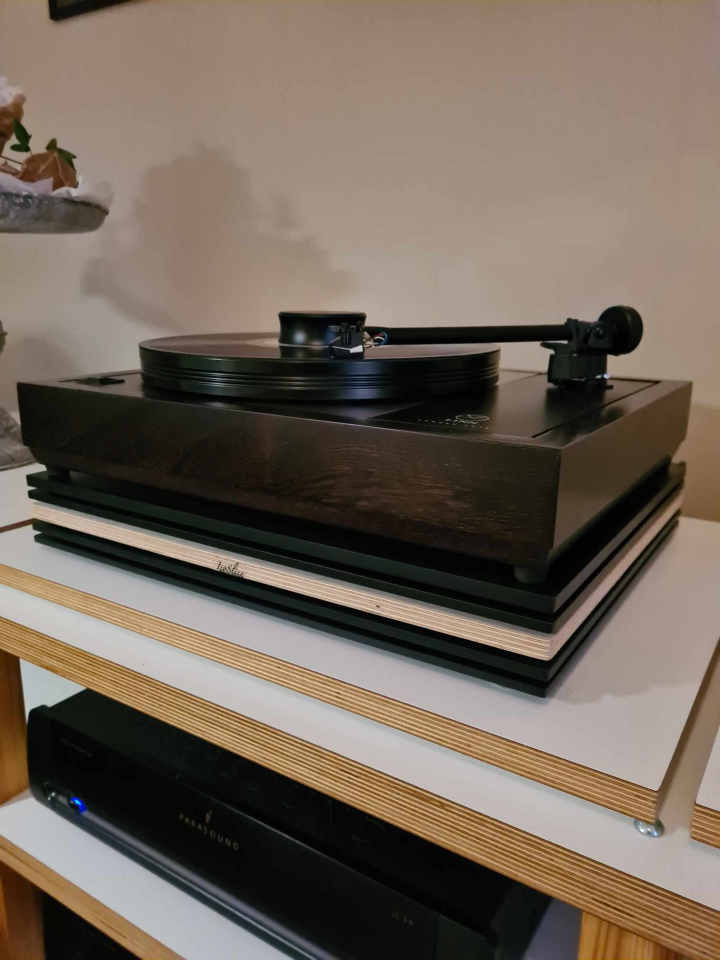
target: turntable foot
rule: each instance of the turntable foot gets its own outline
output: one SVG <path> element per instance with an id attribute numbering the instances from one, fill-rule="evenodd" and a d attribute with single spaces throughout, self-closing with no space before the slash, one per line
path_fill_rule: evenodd
<path id="1" fill-rule="evenodd" d="M 513 569 L 515 577 L 519 582 L 530 584 L 542 583 L 546 580 L 548 573 L 548 566 L 535 568 L 515 565 Z"/>
<path id="2" fill-rule="evenodd" d="M 635 829 L 642 835 L 651 838 L 658 838 L 662 836 L 664 832 L 664 826 L 662 822 L 657 819 L 653 822 L 646 822 L 635 818 L 634 823 Z"/>
<path id="3" fill-rule="evenodd" d="M 70 473 L 67 469 L 50 466 L 46 466 L 47 475 L 49 480 L 64 481 L 69 481 L 70 477 Z"/>

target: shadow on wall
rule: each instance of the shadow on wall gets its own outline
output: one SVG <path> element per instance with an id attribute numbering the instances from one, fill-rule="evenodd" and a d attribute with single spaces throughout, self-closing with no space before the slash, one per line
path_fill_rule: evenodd
<path id="1" fill-rule="evenodd" d="M 687 460 L 688 470 L 683 511 L 684 515 L 709 520 L 720 521 L 720 408 L 703 404 L 692 404 L 687 439 L 680 449 L 677 458 Z"/>
<path id="2" fill-rule="evenodd" d="M 30 380 L 41 381 L 79 374 L 77 357 L 73 357 L 45 340 L 30 336 L 23 336 L 17 329 L 10 329 L 8 333 L 6 345 L 0 361 L 0 407 L 12 411 L 17 411 L 18 405 L 16 385 L 18 381 Z"/>
<path id="3" fill-rule="evenodd" d="M 281 196 L 266 206 L 254 198 L 247 174 L 219 149 L 196 148 L 189 154 L 147 171 L 130 221 L 106 224 L 99 239 L 102 255 L 89 261 L 83 279 L 84 293 L 105 299 L 120 313 L 138 324 L 138 338 L 165 330 L 179 332 L 274 329 L 279 310 L 333 307 L 355 286 L 350 275 L 333 269 L 317 239 L 304 233 L 291 200 Z"/>

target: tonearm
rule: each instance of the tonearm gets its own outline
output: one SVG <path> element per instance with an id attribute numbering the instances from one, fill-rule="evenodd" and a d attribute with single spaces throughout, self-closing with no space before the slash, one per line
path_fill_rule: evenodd
<path id="1" fill-rule="evenodd" d="M 361 354 L 370 347 L 381 348 L 388 345 L 536 342 L 553 352 L 549 358 L 548 381 L 558 386 L 581 385 L 605 386 L 607 382 L 607 356 L 629 354 L 639 345 L 643 332 L 643 323 L 640 315 L 633 307 L 614 306 L 605 310 L 596 321 L 590 322 L 569 318 L 563 324 L 547 325 L 469 326 L 455 327 L 385 327 L 365 326 L 366 314 L 300 313 L 281 313 L 281 343 L 298 348 L 329 349 L 333 355 L 342 356 Z"/>

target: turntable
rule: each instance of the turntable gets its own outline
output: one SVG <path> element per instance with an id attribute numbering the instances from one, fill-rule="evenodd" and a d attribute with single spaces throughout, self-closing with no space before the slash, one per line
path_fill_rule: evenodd
<path id="1" fill-rule="evenodd" d="M 679 510 L 683 471 L 668 465 L 686 433 L 691 385 L 683 382 L 610 378 L 607 357 L 632 352 L 642 339 L 642 320 L 631 307 L 612 307 L 592 323 L 575 320 L 544 326 L 405 328 L 370 327 L 363 313 L 280 313 L 280 333 L 161 338 L 140 344 L 141 369 L 18 387 L 24 440 L 47 472 L 30 479 L 38 540 L 206 592 L 535 693 L 545 693 L 604 613 L 671 531 Z M 500 370 L 498 341 L 539 341 L 550 350 L 549 375 Z"/>

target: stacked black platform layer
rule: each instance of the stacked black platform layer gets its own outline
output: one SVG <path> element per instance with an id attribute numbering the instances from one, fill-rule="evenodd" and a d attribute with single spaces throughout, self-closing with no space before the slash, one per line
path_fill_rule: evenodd
<path id="1" fill-rule="evenodd" d="M 520 960 L 549 899 L 474 863 L 280 775 L 93 692 L 84 691 L 54 707 L 40 707 L 30 713 L 28 744 L 31 789 L 35 798 L 71 822 L 129 856 L 296 957 L 338 960 Z"/>
<path id="2" fill-rule="evenodd" d="M 479 561 L 470 566 L 466 559 L 439 551 L 393 544 L 376 537 L 344 535 L 316 524 L 298 522 L 123 483 L 75 474 L 52 476 L 37 474 L 30 477 L 31 495 L 39 504 L 130 525 L 163 536 L 170 536 L 358 586 L 399 596 L 553 637 L 612 574 L 622 557 L 636 544 L 636 556 L 550 660 L 528 656 L 268 586 L 214 569 L 210 569 L 43 521 L 35 521 L 38 541 L 305 624 L 542 696 L 577 654 L 590 632 L 673 529 L 677 516 L 670 506 L 682 485 L 684 469 L 678 465 L 655 474 L 614 509 L 586 536 L 577 540 L 552 567 L 550 578 L 543 584 L 520 584 L 505 565 Z M 656 529 L 653 538 L 641 549 L 650 529 Z"/>

